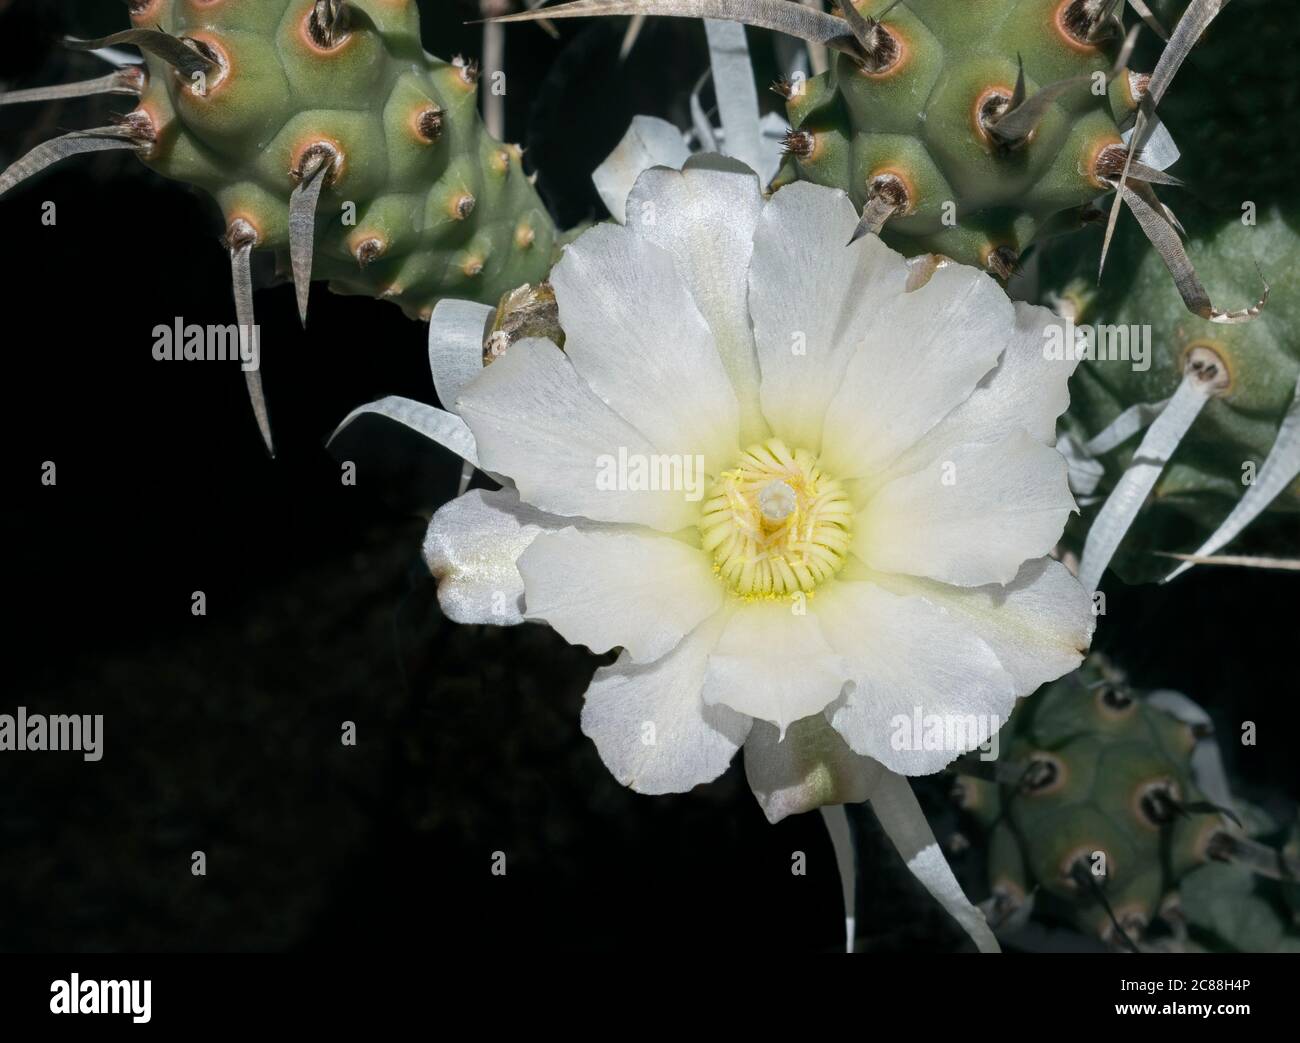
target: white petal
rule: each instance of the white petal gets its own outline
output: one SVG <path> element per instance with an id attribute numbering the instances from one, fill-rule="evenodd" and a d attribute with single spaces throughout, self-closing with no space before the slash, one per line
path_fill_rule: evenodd
<path id="1" fill-rule="evenodd" d="M 519 558 L 518 567 L 524 581 L 526 618 L 547 622 L 571 643 L 584 644 L 597 654 L 621 646 L 638 662 L 651 662 L 668 653 L 685 635 L 722 607 L 724 587 L 713 574 L 710 560 L 701 550 L 671 537 L 642 532 L 586 532 L 570 529 L 539 535 Z"/>
<path id="2" fill-rule="evenodd" d="M 948 612 L 952 618 L 987 643 L 1014 681 L 1017 694 L 1023 696 L 1079 667 L 1090 643 L 1096 622 L 1089 594 L 1065 566 L 1047 557 L 1024 563 L 1015 579 L 1005 586 L 994 584 L 977 587 L 960 587 L 912 577 L 876 574 L 876 581 L 895 594 L 924 598 Z"/>
<path id="3" fill-rule="evenodd" d="M 854 684 L 826 712 L 833 725 L 855 752 L 874 758 L 892 770 L 909 775 L 932 774 L 984 742 L 1002 726 L 1014 706 L 1017 693 L 1011 678 L 989 646 L 952 616 L 924 599 L 897 596 L 872 583 L 840 580 L 827 585 L 818 595 L 818 618 L 829 643 L 845 660 Z"/>
<path id="4" fill-rule="evenodd" d="M 677 270 L 672 254 L 625 228 L 604 224 L 588 231 L 566 250 L 550 276 L 556 295 L 567 356 L 591 389 L 665 454 L 704 454 L 711 474 L 728 467 L 739 453 L 738 403 L 714 343 L 713 337 Z"/>
<path id="5" fill-rule="evenodd" d="M 603 762 L 620 783 L 644 794 L 680 793 L 721 776 L 750 731 L 750 719 L 723 706 L 705 706 L 701 696 L 706 660 L 718 636 L 723 620 L 721 616 L 701 624 L 670 653 L 651 664 L 636 665 L 625 652 L 614 665 L 597 670 L 586 695 L 581 720 L 582 731 L 594 741 Z"/>
<path id="6" fill-rule="evenodd" d="M 922 287 L 887 300 L 872 321 L 853 336 L 860 345 L 826 411 L 823 438 L 822 463 L 834 476 L 847 478 L 871 474 L 887 465 L 971 395 L 979 381 L 994 367 L 1014 327 L 1014 310 L 1007 296 L 991 277 L 968 266 L 950 265 L 940 267 Z"/>
<path id="7" fill-rule="evenodd" d="M 731 616 L 708 664 L 703 696 L 707 704 L 723 703 L 742 713 L 774 724 L 783 732 L 792 722 L 819 712 L 836 698 L 845 680 L 844 665 L 828 645 L 811 610 L 797 615 L 791 603 L 762 601 L 740 605 Z"/>
<path id="8" fill-rule="evenodd" d="M 428 348 L 430 367 L 439 401 L 447 408 L 452 409 L 462 390 L 483 370 L 483 340 L 488 321 L 493 312 L 493 308 L 475 302 L 446 298 L 435 306 L 430 322 L 428 337 Z"/>
<path id="9" fill-rule="evenodd" d="M 640 522 L 666 532 L 692 526 L 699 516 L 698 502 L 691 502 L 683 492 L 600 487 L 598 481 L 623 450 L 631 457 L 653 459 L 658 450 L 595 395 L 560 350 L 548 341 L 524 339 L 490 366 L 461 394 L 457 409 L 473 432 L 482 468 L 513 478 L 523 500 L 557 515 L 586 517 L 604 521 Z"/>
<path id="10" fill-rule="evenodd" d="M 801 181 L 778 190 L 764 210 L 756 227 L 749 283 L 749 299 L 762 375 L 762 409 L 773 431 L 793 448 L 820 450 L 823 418 L 859 343 L 877 320 L 885 300 L 903 293 L 908 273 L 904 259 L 871 235 L 846 248 L 859 217 L 845 193 Z"/>
<path id="11" fill-rule="evenodd" d="M 996 953 L 1002 951 L 984 916 L 963 893 L 924 815 L 907 779 L 886 772 L 882 776 L 873 795 L 871 805 L 878 819 L 911 872 L 964 929 L 981 952 Z"/>
<path id="12" fill-rule="evenodd" d="M 920 470 L 892 481 L 874 494 L 856 519 L 853 550 L 870 567 L 883 571 L 928 577 L 964 586 L 1012 582 L 1024 561 L 1044 556 L 1058 540 L 1074 503 L 1068 487 L 1068 470 L 1062 454 L 1019 431 L 990 446 L 960 446 Z"/>
<path id="13" fill-rule="evenodd" d="M 1057 420 L 1069 406 L 1068 382 L 1080 362 L 1071 350 L 1057 356 L 1054 347 L 1064 345 L 1070 329 L 1048 309 L 1015 302 L 1015 325 L 1002 340 L 1006 347 L 998 366 L 977 389 L 888 468 L 890 477 L 915 470 L 959 445 L 993 443 L 1022 428 L 1036 441 L 1049 445 L 1055 445 Z"/>
<path id="14" fill-rule="evenodd" d="M 682 172 L 657 168 L 643 174 L 630 195 L 628 228 L 671 253 L 696 305 L 712 331 L 717 350 L 740 403 L 743 446 L 761 440 L 767 434 L 759 405 L 759 368 L 749 314 L 747 289 L 755 226 L 763 209 L 763 199 L 755 175 L 702 166 L 692 160 Z"/>
<path id="15" fill-rule="evenodd" d="M 879 763 L 851 751 L 840 736 L 820 714 L 794 722 L 782 738 L 776 727 L 763 721 L 755 722 L 744 747 L 745 771 L 750 787 L 769 821 L 775 823 L 788 816 L 828 805 L 859 803 L 869 798 L 883 768 Z"/>
<path id="16" fill-rule="evenodd" d="M 621 141 L 592 175 L 598 193 L 615 220 L 620 223 L 624 221 L 628 196 L 638 178 L 646 170 L 659 165 L 680 169 L 691 154 L 679 129 L 665 120 L 646 116 L 635 116 Z"/>
<path id="17" fill-rule="evenodd" d="M 513 488 L 495 491 L 474 490 L 444 505 L 433 516 L 423 546 L 425 561 L 438 582 L 438 598 L 445 615 L 459 623 L 514 625 L 523 621 L 523 582 L 515 562 L 539 533 L 569 526 L 572 522 L 549 515 L 521 503 Z"/>

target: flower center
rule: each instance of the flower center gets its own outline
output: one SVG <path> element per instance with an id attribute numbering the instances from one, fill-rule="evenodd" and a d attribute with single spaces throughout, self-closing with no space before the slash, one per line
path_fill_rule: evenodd
<path id="1" fill-rule="evenodd" d="M 851 541 L 853 512 L 848 496 L 838 482 L 822 473 L 812 452 L 802 449 L 790 450 L 780 439 L 770 439 L 745 449 L 734 469 L 721 473 L 707 495 L 699 524 L 703 550 L 713 557 L 715 571 L 732 591 L 747 598 L 776 598 L 813 590 L 820 583 L 834 576 L 845 563 Z"/>

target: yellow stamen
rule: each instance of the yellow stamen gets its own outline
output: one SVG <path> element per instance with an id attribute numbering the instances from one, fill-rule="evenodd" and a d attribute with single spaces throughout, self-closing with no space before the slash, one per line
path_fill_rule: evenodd
<path id="1" fill-rule="evenodd" d="M 748 599 L 783 598 L 800 592 L 809 593 L 840 570 L 846 560 L 851 542 L 853 512 L 848 496 L 838 482 L 822 473 L 812 452 L 802 449 L 790 450 L 781 440 L 773 438 L 745 449 L 736 467 L 719 475 L 705 501 L 699 526 L 703 550 L 713 558 L 715 572 L 732 591 Z"/>

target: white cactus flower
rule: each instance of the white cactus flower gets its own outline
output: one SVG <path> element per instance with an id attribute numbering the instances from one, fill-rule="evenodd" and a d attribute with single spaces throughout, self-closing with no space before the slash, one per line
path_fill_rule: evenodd
<path id="1" fill-rule="evenodd" d="M 566 344 L 524 339 L 483 369 L 480 343 L 489 309 L 456 301 L 441 304 L 430 327 L 431 360 L 439 393 L 454 413 L 393 399 L 368 408 L 416 427 L 503 483 L 497 491 L 474 490 L 440 508 L 430 524 L 424 550 L 446 615 L 464 624 L 541 622 L 596 652 L 622 649 L 615 664 L 595 671 L 580 723 L 619 782 L 647 794 L 682 792 L 719 777 L 742 747 L 749 784 L 771 821 L 816 807 L 870 799 L 911 866 L 986 950 L 997 946 L 979 914 L 963 898 L 902 776 L 934 773 L 991 737 L 1021 697 L 1079 665 L 1095 625 L 1091 599 L 1065 567 L 1047 557 L 1074 506 L 1054 432 L 1075 363 L 1045 349 L 1052 312 L 1012 301 L 984 272 L 930 258 L 910 263 L 871 235 L 846 248 L 859 216 L 841 191 L 798 182 L 765 199 L 753 172 L 730 158 L 697 155 L 680 171 L 657 167 L 642 174 L 628 200 L 626 224 L 595 227 L 570 244 L 551 275 Z"/>
<path id="2" fill-rule="evenodd" d="M 1054 434 L 1073 363 L 1046 357 L 1048 310 L 1012 304 L 990 276 L 955 264 L 917 270 L 873 236 L 845 249 L 858 217 L 844 193 L 805 184 L 790 185 L 765 203 L 754 175 L 715 157 L 644 173 L 629 199 L 627 224 L 593 228 L 568 248 L 552 276 L 567 344 L 523 340 L 458 391 L 454 408 L 472 434 L 479 467 L 508 481 L 500 492 L 474 491 L 442 508 L 431 523 L 425 551 L 446 613 L 462 623 L 540 621 L 597 652 L 623 649 L 616 664 L 596 672 L 581 724 L 618 780 L 644 793 L 680 792 L 721 775 L 742 745 L 758 797 L 772 817 L 868 789 L 879 765 L 905 775 L 933 773 L 990 737 L 1020 697 L 1078 665 L 1094 627 L 1090 599 L 1063 566 L 1047 558 L 1074 506 Z M 790 738 L 826 754 L 820 792 L 792 801 Z M 957 742 L 901 734 L 915 720 L 963 723 Z"/>

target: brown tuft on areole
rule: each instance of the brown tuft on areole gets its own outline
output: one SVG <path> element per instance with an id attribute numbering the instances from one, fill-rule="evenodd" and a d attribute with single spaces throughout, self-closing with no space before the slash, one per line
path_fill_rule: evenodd
<path id="1" fill-rule="evenodd" d="M 1181 793 L 1176 783 L 1169 778 L 1161 778 L 1141 784 L 1137 790 L 1133 806 L 1136 818 L 1144 825 L 1152 829 L 1158 829 L 1172 824 L 1178 815 L 1181 802 Z"/>
<path id="2" fill-rule="evenodd" d="M 137 108 L 116 118 L 120 126 L 124 128 L 132 139 L 139 143 L 152 145 L 157 141 L 158 129 L 153 116 L 142 108 Z"/>
<path id="3" fill-rule="evenodd" d="M 809 159 L 813 154 L 816 147 L 816 138 L 814 134 L 808 131 L 791 129 L 786 134 L 783 140 L 783 154 L 794 156 L 799 159 Z"/>
<path id="4" fill-rule="evenodd" d="M 1190 346 L 1185 354 L 1185 371 L 1189 373 L 1200 383 L 1206 386 L 1213 393 L 1222 393 L 1231 386 L 1231 374 L 1221 355 L 1211 346 L 1203 342 L 1199 342 Z"/>
<path id="5" fill-rule="evenodd" d="M 317 161 L 327 164 L 324 174 L 324 184 L 328 186 L 334 183 L 337 178 L 342 165 L 342 155 L 334 145 L 328 142 L 322 141 L 311 144 L 303 149 L 291 171 L 291 175 L 296 181 L 301 181 L 308 177 Z"/>
<path id="6" fill-rule="evenodd" d="M 460 80 L 467 86 L 477 86 L 480 74 L 480 68 L 478 62 L 473 59 L 467 59 L 463 56 L 458 55 L 453 58 L 451 65 L 457 70 Z"/>
<path id="7" fill-rule="evenodd" d="M 1020 258 L 1018 252 L 1010 246 L 1003 245 L 990 250 L 986 258 L 985 266 L 988 271 L 1002 281 L 1008 280 L 1018 271 Z"/>
<path id="8" fill-rule="evenodd" d="M 260 240 L 260 236 L 251 222 L 241 217 L 236 217 L 230 221 L 226 232 L 223 238 L 223 243 L 228 249 L 235 250 L 250 246 L 256 246 Z"/>
<path id="9" fill-rule="evenodd" d="M 912 207 L 911 195 L 906 181 L 899 175 L 891 171 L 883 171 L 871 176 L 868 185 L 868 198 L 879 199 L 893 207 L 895 214 L 902 215 L 910 211 Z"/>
<path id="10" fill-rule="evenodd" d="M 1062 0 L 1057 9 L 1055 17 L 1055 25 L 1064 42 L 1076 50 L 1094 52 L 1099 29 L 1103 21 L 1102 15 L 1106 0 Z"/>
<path id="11" fill-rule="evenodd" d="M 325 51 L 334 50 L 346 42 L 350 35 L 350 7 L 344 0 L 316 0 L 308 17 L 306 27 L 308 38 L 315 47 Z"/>
<path id="12" fill-rule="evenodd" d="M 861 70 L 864 74 L 875 77 L 887 75 L 898 67 L 904 55 L 904 47 L 898 38 L 879 22 L 874 22 L 868 37 L 868 43 L 860 60 Z"/>
<path id="13" fill-rule="evenodd" d="M 426 109 L 420 112 L 416 121 L 417 131 L 422 138 L 431 143 L 436 143 L 441 137 L 444 130 L 445 115 L 442 109 L 434 107 Z"/>
<path id="14" fill-rule="evenodd" d="M 1093 171 L 1095 178 L 1106 181 L 1116 181 L 1121 177 L 1128 158 L 1128 148 L 1122 144 L 1108 144 L 1098 152 L 1094 161 Z"/>
<path id="15" fill-rule="evenodd" d="M 360 267 L 364 268 L 380 258 L 387 251 L 387 244 L 381 239 L 377 237 L 371 237 L 364 240 L 355 247 L 354 255 Z"/>

